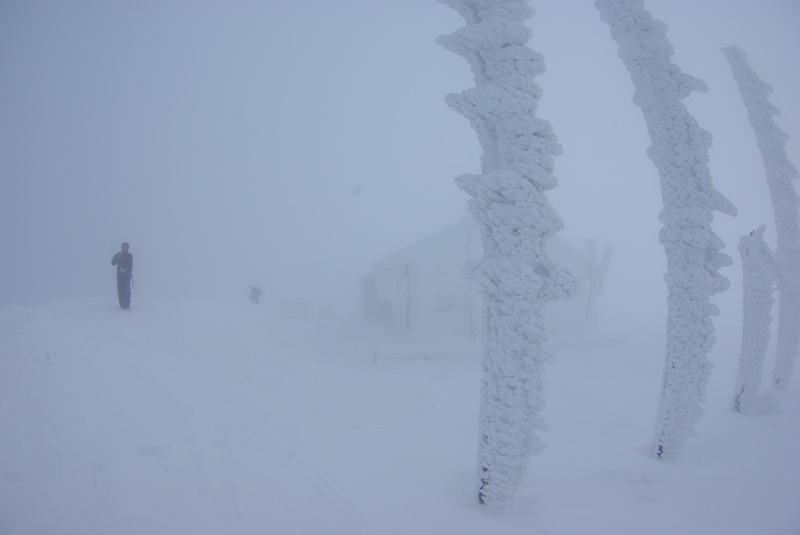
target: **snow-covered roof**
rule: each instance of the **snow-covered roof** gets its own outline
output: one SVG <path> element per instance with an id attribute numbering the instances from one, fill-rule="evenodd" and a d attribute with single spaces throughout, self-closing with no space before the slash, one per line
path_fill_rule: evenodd
<path id="1" fill-rule="evenodd" d="M 373 272 L 390 271 L 394 268 L 407 266 L 418 254 L 420 251 L 428 249 L 433 246 L 446 242 L 458 237 L 460 233 L 464 231 L 462 222 L 458 224 L 448 227 L 411 245 L 405 247 L 389 254 L 373 262 L 372 269 Z"/>

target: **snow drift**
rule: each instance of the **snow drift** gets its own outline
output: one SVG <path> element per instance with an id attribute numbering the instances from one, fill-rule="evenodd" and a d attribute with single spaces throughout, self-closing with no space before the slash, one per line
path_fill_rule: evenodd
<path id="1" fill-rule="evenodd" d="M 721 341 L 717 369 L 708 389 L 707 413 L 679 464 L 654 462 L 647 454 L 660 381 L 661 359 L 647 359 L 664 340 L 642 332 L 620 345 L 549 348 L 560 356 L 550 367 L 547 416 L 549 449 L 533 459 L 535 478 L 524 482 L 513 510 L 500 520 L 480 513 L 473 503 L 473 473 L 480 371 L 478 358 L 427 361 L 395 359 L 375 364 L 370 349 L 379 336 L 341 319 L 309 323 L 284 321 L 262 304 L 137 299 L 131 312 L 119 311 L 112 299 L 57 302 L 29 308 L 9 306 L 0 309 L 0 533 L 13 535 L 140 534 L 420 534 L 449 532 L 467 534 L 599 534 L 646 533 L 653 535 L 796 533 L 800 527 L 800 464 L 794 451 L 800 438 L 800 394 L 791 388 L 776 393 L 777 412 L 756 417 L 737 414 L 729 407 L 739 340 Z"/>

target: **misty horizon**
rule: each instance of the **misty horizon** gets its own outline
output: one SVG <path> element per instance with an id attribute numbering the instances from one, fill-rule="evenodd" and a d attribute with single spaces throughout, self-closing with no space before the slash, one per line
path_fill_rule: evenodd
<path id="1" fill-rule="evenodd" d="M 466 195 L 452 183 L 459 174 L 480 172 L 480 148 L 469 124 L 444 104 L 444 96 L 475 85 L 464 61 L 433 42 L 463 24 L 456 13 L 435 1 L 355 1 L 332 4 L 324 2 L 251 4 L 247 2 L 161 3 L 8 3 L 0 7 L 0 63 L 6 75 L 0 84 L 1 200 L 0 305 L 28 305 L 76 297 L 115 297 L 111 257 L 126 240 L 136 259 L 136 297 L 192 297 L 245 300 L 250 284 L 259 284 L 267 296 L 289 295 L 352 306 L 359 278 L 374 260 L 458 222 L 466 212 Z M 653 309 L 641 322 L 663 326 L 665 259 L 658 237 L 661 204 L 658 174 L 645 153 L 650 144 L 640 111 L 631 101 L 632 83 L 591 0 L 570 2 L 533 2 L 531 47 L 544 55 L 547 72 L 536 80 L 544 91 L 537 116 L 550 121 L 565 152 L 555 160 L 559 186 L 547 194 L 566 226 L 560 237 L 579 247 L 588 239 L 615 246 L 611 270 L 599 308 L 608 329 L 616 320 L 640 319 L 641 302 Z M 791 136 L 786 153 L 797 163 L 800 75 L 792 62 L 800 44 L 794 28 L 800 9 L 793 1 L 669 2 L 645 2 L 653 16 L 667 23 L 676 66 L 709 84 L 710 91 L 685 100 L 701 126 L 713 135 L 710 166 L 715 187 L 740 209 L 736 219 L 718 213 L 713 224 L 735 265 L 722 270 L 733 288 L 718 298 L 725 321 L 735 326 L 741 299 L 741 267 L 736 247 L 739 237 L 765 224 L 767 241 L 774 245 L 772 210 L 756 142 L 721 47 L 739 45 L 763 80 L 775 89 L 770 99 L 783 113 L 776 121 Z"/>

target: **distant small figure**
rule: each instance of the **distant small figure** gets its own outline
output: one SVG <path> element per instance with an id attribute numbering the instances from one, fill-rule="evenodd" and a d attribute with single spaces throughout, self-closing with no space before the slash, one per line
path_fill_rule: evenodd
<path id="1" fill-rule="evenodd" d="M 250 286 L 251 290 L 251 293 L 249 294 L 249 298 L 252 303 L 257 304 L 259 303 L 259 299 L 260 297 L 263 293 L 261 289 L 257 286 L 252 285 Z"/>
<path id="2" fill-rule="evenodd" d="M 122 310 L 126 310 L 130 309 L 133 256 L 129 251 L 129 245 L 126 241 L 121 244 L 121 252 L 116 253 L 111 260 L 111 264 L 117 267 L 117 286 L 119 303 Z"/>

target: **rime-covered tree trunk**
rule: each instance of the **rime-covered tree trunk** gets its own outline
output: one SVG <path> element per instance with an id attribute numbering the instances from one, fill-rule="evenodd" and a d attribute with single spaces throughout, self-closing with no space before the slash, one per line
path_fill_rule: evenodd
<path id="1" fill-rule="evenodd" d="M 772 200 L 776 226 L 777 244 L 775 252 L 776 276 L 779 300 L 778 334 L 776 360 L 773 385 L 780 388 L 788 385 L 798 353 L 800 342 L 800 216 L 798 212 L 798 197 L 792 183 L 798 176 L 798 171 L 789 160 L 785 148 L 788 135 L 775 124 L 773 117 L 781 112 L 771 104 L 767 98 L 772 88 L 760 80 L 747 61 L 745 53 L 736 47 L 728 47 L 723 50 L 730 64 L 757 139 Z"/>
<path id="2" fill-rule="evenodd" d="M 711 229 L 714 209 L 733 215 L 737 212 L 730 202 L 714 189 L 707 163 L 711 136 L 699 126 L 681 101 L 697 90 L 708 90 L 703 82 L 684 73 L 669 60 L 674 52 L 666 34 L 667 28 L 664 23 L 653 19 L 641 0 L 595 0 L 603 21 L 610 25 L 612 38 L 619 44 L 619 55 L 631 75 L 635 88 L 633 100 L 642 110 L 652 143 L 647 152 L 659 172 L 664 206 L 659 218 L 664 225 L 660 233 L 660 242 L 664 245 L 667 258 L 666 280 L 668 291 L 667 341 L 663 383 L 652 454 L 657 458 L 676 458 L 702 412 L 701 405 L 712 366 L 706 357 L 715 342 L 714 329 L 710 316 L 718 314 L 718 308 L 710 302 L 710 296 L 728 289 L 729 281 L 718 274 L 718 268 L 731 264 L 731 259 L 721 252 L 725 244 Z"/>
<path id="3" fill-rule="evenodd" d="M 743 267 L 743 320 L 741 356 L 734 395 L 734 409 L 740 412 L 746 412 L 752 408 L 757 397 L 762 379 L 764 363 L 770 339 L 771 310 L 774 303 L 773 293 L 775 280 L 774 275 L 774 261 L 772 253 L 762 238 L 766 227 L 762 225 L 759 229 L 741 238 L 738 247 L 741 255 Z"/>
<path id="4" fill-rule="evenodd" d="M 511 502 L 525 474 L 529 456 L 543 449 L 535 431 L 546 426 L 539 415 L 544 405 L 543 365 L 551 358 L 542 346 L 546 338 L 544 302 L 567 296 L 575 290 L 575 280 L 546 256 L 543 244 L 564 226 L 543 192 L 557 185 L 552 173 L 554 156 L 561 150 L 549 123 L 536 117 L 537 103 L 541 93 L 533 78 L 544 70 L 542 57 L 526 46 L 531 34 L 523 22 L 534 14 L 525 0 L 439 0 L 461 13 L 468 25 L 437 40 L 440 45 L 466 58 L 472 69 L 477 87 L 446 96 L 448 105 L 471 121 L 483 149 L 482 174 L 458 176 L 456 184 L 471 195 L 470 210 L 480 224 L 485 257 L 467 269 L 483 295 L 485 338 L 481 395 L 478 462 L 478 502 L 492 511 L 502 512 Z"/>

